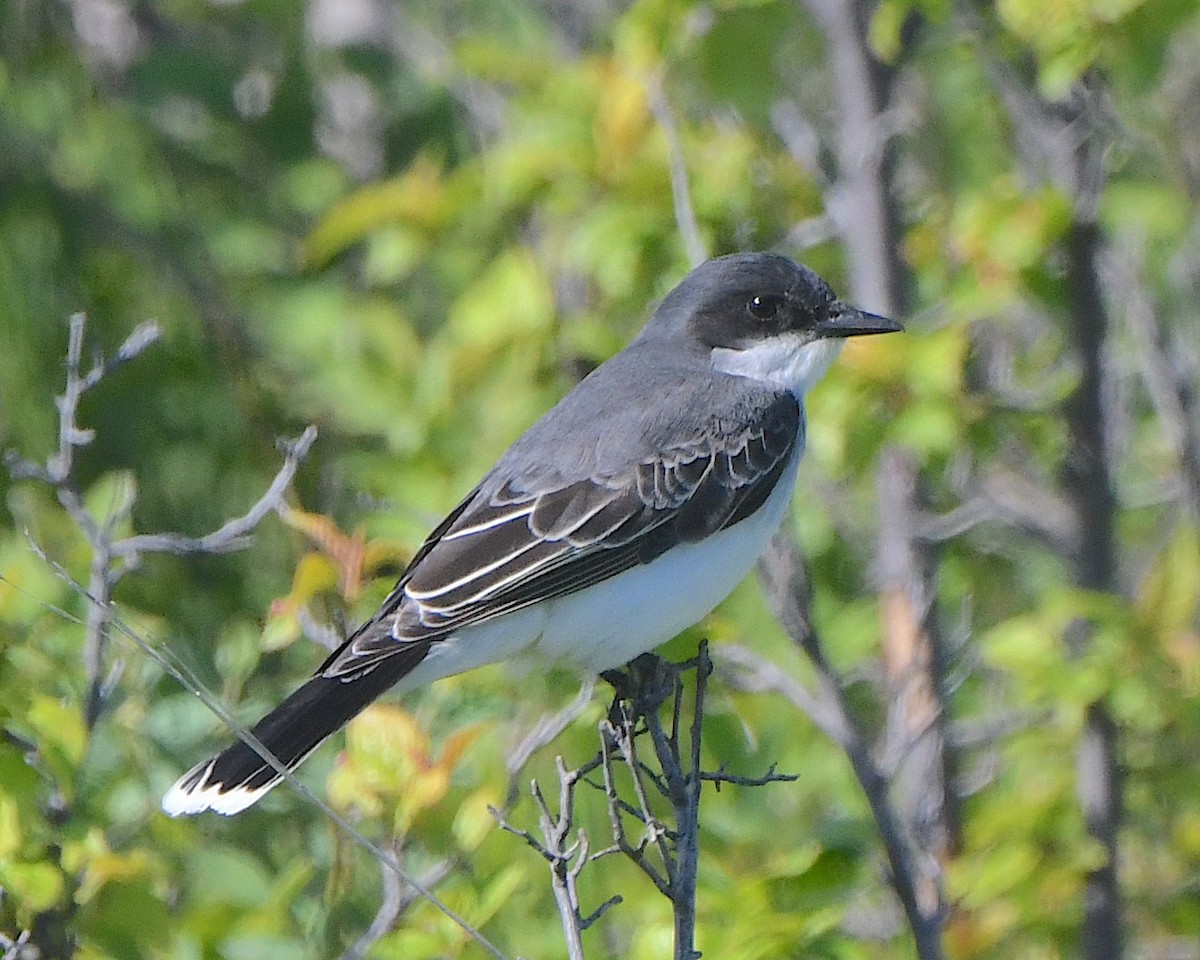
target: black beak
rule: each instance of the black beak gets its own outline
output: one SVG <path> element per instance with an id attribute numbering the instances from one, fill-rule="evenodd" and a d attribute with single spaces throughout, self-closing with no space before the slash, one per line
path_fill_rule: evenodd
<path id="1" fill-rule="evenodd" d="M 831 304 L 827 318 L 818 322 L 815 327 L 818 336 L 829 338 L 841 338 L 862 335 L 902 332 L 903 328 L 899 323 L 884 317 L 864 312 L 839 302 Z"/>

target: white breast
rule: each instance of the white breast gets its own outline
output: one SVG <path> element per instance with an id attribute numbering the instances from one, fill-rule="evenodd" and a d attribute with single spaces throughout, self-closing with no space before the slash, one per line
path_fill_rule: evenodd
<path id="1" fill-rule="evenodd" d="M 794 485 L 800 450 L 796 450 L 764 506 L 743 521 L 702 541 L 673 548 L 649 564 L 633 568 L 593 587 L 549 602 L 543 632 L 531 653 L 593 673 L 617 667 L 667 641 L 711 612 L 750 571 L 784 518 Z"/>

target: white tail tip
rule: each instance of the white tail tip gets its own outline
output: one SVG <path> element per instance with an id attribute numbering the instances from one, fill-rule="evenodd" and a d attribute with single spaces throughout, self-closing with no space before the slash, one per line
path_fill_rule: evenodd
<path id="1" fill-rule="evenodd" d="M 264 785 L 254 788 L 239 786 L 228 787 L 218 782 L 209 782 L 217 758 L 213 758 L 198 764 L 181 777 L 164 796 L 162 802 L 163 811 L 173 817 L 198 814 L 209 809 L 226 816 L 237 814 L 255 803 L 281 781 L 279 777 L 273 778 Z"/>

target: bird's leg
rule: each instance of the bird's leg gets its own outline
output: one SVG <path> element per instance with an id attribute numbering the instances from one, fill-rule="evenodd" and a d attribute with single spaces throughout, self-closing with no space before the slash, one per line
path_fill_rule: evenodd
<path id="1" fill-rule="evenodd" d="M 627 699 L 627 695 L 630 689 L 629 679 L 625 669 L 615 668 L 600 672 L 599 677 L 612 686 L 614 693 L 614 707 L 617 700 Z M 609 715 L 613 712 L 610 707 Z"/>
<path id="2" fill-rule="evenodd" d="M 713 673 L 713 665 L 705 643 L 701 645 L 695 657 L 678 663 L 669 661 L 654 653 L 642 654 L 622 667 L 601 672 L 598 676 L 613 687 L 614 700 L 608 712 L 609 722 L 621 720 L 626 712 L 619 707 L 626 702 L 632 709 L 634 718 L 644 718 L 648 713 L 658 710 L 667 700 L 676 695 L 679 679 L 686 672 L 695 670 L 701 679 L 706 679 Z"/>
<path id="3" fill-rule="evenodd" d="M 639 656 L 621 668 L 602 672 L 599 676 L 611 685 L 614 691 L 614 701 L 608 712 L 609 721 L 615 723 L 623 721 L 627 712 L 621 705 L 626 702 L 632 710 L 632 720 L 658 709 L 674 691 L 675 683 L 680 667 L 653 653 L 647 653 Z"/>
<path id="4" fill-rule="evenodd" d="M 612 686 L 614 697 L 607 713 L 608 723 L 614 727 L 625 722 L 629 719 L 630 708 L 625 705 L 632 703 L 634 697 L 635 685 L 629 671 L 630 665 L 624 667 L 605 671 L 600 674 L 601 678 Z"/>

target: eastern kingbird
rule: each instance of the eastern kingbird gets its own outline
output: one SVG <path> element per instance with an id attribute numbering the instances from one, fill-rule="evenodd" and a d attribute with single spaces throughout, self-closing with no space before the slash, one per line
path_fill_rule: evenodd
<path id="1" fill-rule="evenodd" d="M 784 517 L 805 442 L 804 396 L 832 363 L 845 337 L 899 331 L 901 325 L 843 304 L 816 273 L 781 256 L 750 252 L 712 259 L 697 267 L 664 299 L 643 330 L 626 348 L 591 373 L 514 443 L 479 483 L 426 538 L 380 609 L 325 661 L 316 674 L 255 726 L 252 734 L 289 770 L 388 688 L 403 691 L 486 664 L 528 656 L 564 663 L 591 674 L 613 669 L 666 641 L 709 613 L 747 574 Z M 251 747 L 240 741 L 186 773 L 165 795 L 162 808 L 173 816 L 209 810 L 231 816 L 254 803 L 283 778 Z"/>

